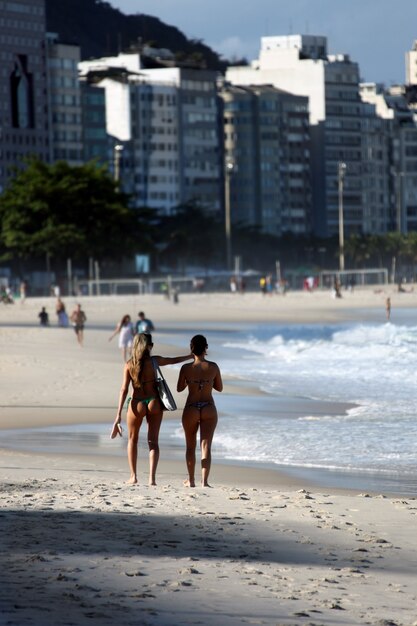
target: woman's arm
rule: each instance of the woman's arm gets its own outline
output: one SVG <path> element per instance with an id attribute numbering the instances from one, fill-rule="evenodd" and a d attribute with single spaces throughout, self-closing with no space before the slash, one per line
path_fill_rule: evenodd
<path id="1" fill-rule="evenodd" d="M 221 392 L 223 389 L 223 384 L 221 375 L 219 367 L 215 363 L 216 372 L 213 383 L 213 387 L 216 391 Z"/>
<path id="2" fill-rule="evenodd" d="M 122 385 L 120 390 L 118 407 L 115 422 L 120 424 L 121 420 L 121 415 L 123 407 L 128 391 L 131 378 L 129 370 L 127 363 L 124 368 Z"/>
<path id="3" fill-rule="evenodd" d="M 194 358 L 194 354 L 188 354 L 190 355 L 174 357 L 169 357 L 155 356 L 153 357 L 160 366 L 161 366 L 180 363 Z"/>
<path id="4" fill-rule="evenodd" d="M 118 323 L 116 327 L 110 336 L 109 339 L 110 342 L 116 334 L 117 336 L 117 333 L 120 333 L 121 327 Z"/>
<path id="5" fill-rule="evenodd" d="M 117 325 L 114 331 L 110 337 L 109 336 L 109 341 L 111 341 L 116 334 L 120 332 L 120 324 L 117 324 Z"/>
<path id="6" fill-rule="evenodd" d="M 178 380 L 177 385 L 177 391 L 179 392 L 183 391 L 186 387 L 187 385 L 185 373 L 185 367 L 187 366 L 183 365 L 180 371 Z"/>

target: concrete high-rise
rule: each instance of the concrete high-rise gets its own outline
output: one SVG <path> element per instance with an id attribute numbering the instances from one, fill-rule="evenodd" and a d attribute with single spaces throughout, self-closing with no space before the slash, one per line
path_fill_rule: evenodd
<path id="1" fill-rule="evenodd" d="M 81 62 L 79 66 L 82 76 L 94 76 L 95 84 L 103 88 L 106 94 L 106 128 L 114 147 L 122 148 L 120 178 L 123 188 L 133 195 L 135 204 L 139 206 L 147 206 L 168 214 L 179 205 L 194 202 L 207 211 L 218 212 L 221 208 L 221 181 L 217 97 L 216 72 L 176 67 L 149 69 L 143 67 L 140 53 L 129 53 L 113 57 Z"/>
<path id="2" fill-rule="evenodd" d="M 80 84 L 78 77 L 78 64 L 80 60 L 80 47 L 74 44 L 61 42 L 57 34 L 48 33 L 47 40 L 48 93 L 49 103 L 50 125 L 52 144 L 52 160 L 65 160 L 71 165 L 78 165 L 82 163 L 83 157 L 82 130 L 82 122 Z"/>
<path id="3" fill-rule="evenodd" d="M 219 92 L 223 107 L 225 161 L 230 169 L 230 210 L 232 222 L 258 226 L 263 232 L 279 236 L 286 232 L 305 235 L 311 232 L 311 201 L 310 145 L 308 98 L 296 96 L 267 85 L 249 87 L 226 85 Z"/>
<path id="4" fill-rule="evenodd" d="M 0 192 L 4 189 L 13 167 L 21 165 L 24 158 L 30 155 L 34 155 L 46 161 L 51 159 L 51 148 L 49 140 L 49 132 L 45 38 L 46 33 L 44 0 L 0 0 L 0 188 Z"/>
<path id="5" fill-rule="evenodd" d="M 385 169 L 385 179 L 390 183 L 390 229 L 406 234 L 411 231 L 417 231 L 417 127 L 414 109 L 410 107 L 407 98 L 407 89 L 403 86 L 395 86 L 385 90 L 381 87 L 372 83 L 361 86 L 361 93 L 363 101 L 372 104 L 375 108 L 377 116 L 389 129 L 389 167 Z"/>
<path id="6" fill-rule="evenodd" d="M 327 51 L 327 38 L 319 36 L 295 35 L 293 36 L 262 37 L 259 58 L 248 67 L 229 67 L 225 78 L 236 85 L 253 85 L 268 84 L 297 95 L 308 96 L 309 102 L 311 133 L 313 207 L 313 228 L 315 233 L 322 236 L 336 234 L 339 228 L 338 209 L 338 163 L 343 162 L 347 165 L 344 189 L 344 224 L 346 234 L 362 231 L 363 219 L 361 165 L 361 104 L 359 94 L 359 69 L 357 64 L 351 61 L 348 55 L 329 55 Z"/>

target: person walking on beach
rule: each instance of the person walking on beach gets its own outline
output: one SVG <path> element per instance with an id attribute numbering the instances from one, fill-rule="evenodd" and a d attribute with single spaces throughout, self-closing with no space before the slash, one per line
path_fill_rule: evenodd
<path id="1" fill-rule="evenodd" d="M 27 286 L 25 281 L 23 279 L 20 283 L 19 289 L 20 293 L 20 303 L 23 304 L 25 303 L 26 297 Z"/>
<path id="2" fill-rule="evenodd" d="M 127 362 L 127 357 L 130 356 L 134 335 L 134 330 L 130 315 L 126 314 L 117 325 L 114 331 L 109 338 L 110 342 L 116 334 L 119 334 L 119 348 L 122 350 L 123 362 Z"/>
<path id="3" fill-rule="evenodd" d="M 151 320 L 146 318 L 144 312 L 140 311 L 138 314 L 139 319 L 136 323 L 136 329 L 135 329 L 137 334 L 144 333 L 151 333 L 155 331 L 155 329 L 154 325 Z"/>
<path id="4" fill-rule="evenodd" d="M 387 296 L 385 305 L 386 311 L 386 317 L 387 321 L 390 321 L 391 309 L 391 300 L 389 296 L 388 298 Z"/>
<path id="5" fill-rule="evenodd" d="M 80 346 L 83 347 L 84 327 L 85 323 L 87 319 L 85 314 L 82 309 L 80 304 L 77 304 L 76 307 L 71 314 L 70 319 L 76 334 L 77 340 Z"/>
<path id="6" fill-rule="evenodd" d="M 45 327 L 48 326 L 49 326 L 49 316 L 47 312 L 45 307 L 42 307 L 42 308 L 39 314 L 38 315 L 40 321 L 40 325 Z"/>
<path id="7" fill-rule="evenodd" d="M 116 417 L 110 435 L 112 439 L 122 434 L 121 421 L 121 413 L 131 384 L 132 388 L 132 395 L 128 402 L 127 416 L 128 438 L 127 450 L 130 473 L 129 484 L 137 484 L 137 458 L 139 433 L 144 417 L 148 425 L 149 467 L 149 485 L 156 486 L 156 472 L 159 459 L 159 432 L 163 415 L 163 408 L 158 395 L 152 357 L 158 366 L 180 363 L 193 358 L 191 354 L 175 357 L 150 356 L 153 346 L 151 334 L 140 333 L 135 335 L 132 347 L 132 355 L 129 361 L 125 364 Z"/>
<path id="8" fill-rule="evenodd" d="M 188 473 L 188 479 L 183 482 L 186 487 L 195 487 L 196 442 L 198 429 L 200 428 L 201 465 L 201 482 L 203 487 L 209 487 L 208 481 L 211 465 L 211 446 L 218 418 L 212 394 L 213 389 L 219 392 L 223 390 L 223 385 L 220 370 L 216 363 L 205 360 L 208 347 L 206 338 L 202 335 L 196 335 L 191 340 L 190 346 L 194 359 L 194 363 L 183 365 L 180 371 L 177 386 L 177 391 L 181 392 L 188 386 L 188 397 L 183 411 L 182 422 L 185 434 L 186 444 L 186 461 Z"/>
<path id="9" fill-rule="evenodd" d="M 66 311 L 65 306 L 61 298 L 58 298 L 56 303 L 56 307 L 55 308 L 58 319 L 58 325 L 61 327 L 67 327 L 68 325 L 68 317 Z"/>

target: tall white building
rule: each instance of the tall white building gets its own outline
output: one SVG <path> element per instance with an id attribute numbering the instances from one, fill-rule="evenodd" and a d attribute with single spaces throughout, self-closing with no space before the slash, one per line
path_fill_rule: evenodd
<path id="1" fill-rule="evenodd" d="M 413 47 L 411 51 L 406 52 L 405 57 L 406 79 L 406 85 L 417 85 L 417 40 L 414 40 Z"/>
<path id="2" fill-rule="evenodd" d="M 133 53 L 79 63 L 79 67 L 82 75 L 95 73 L 96 83 L 106 91 L 106 121 L 107 133 L 114 139 L 114 144 L 124 145 L 120 174 L 124 189 L 128 178 L 127 192 L 133 193 L 136 205 L 152 207 L 168 214 L 179 205 L 192 202 L 209 211 L 218 212 L 221 208 L 221 179 L 216 74 L 210 71 L 173 67 L 147 69 L 142 66 L 140 53 Z"/>
<path id="3" fill-rule="evenodd" d="M 259 58 L 248 67 L 229 67 L 226 76 L 227 80 L 236 85 L 249 85 L 270 84 L 291 93 L 309 97 L 311 133 L 313 201 L 313 228 L 317 235 L 330 235 L 338 233 L 338 163 L 343 161 L 347 164 L 344 192 L 344 221 L 346 233 L 361 231 L 363 227 L 363 215 L 361 189 L 361 104 L 359 96 L 359 69 L 357 64 L 351 61 L 348 55 L 329 55 L 327 51 L 327 39 L 321 36 L 294 35 L 262 38 Z"/>

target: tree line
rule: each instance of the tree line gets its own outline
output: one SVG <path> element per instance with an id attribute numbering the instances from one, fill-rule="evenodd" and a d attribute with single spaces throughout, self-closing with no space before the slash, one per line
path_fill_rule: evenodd
<path id="1" fill-rule="evenodd" d="M 21 265 L 48 257 L 58 265 L 70 258 L 82 265 L 90 258 L 114 264 L 136 254 L 150 254 L 155 272 L 162 265 L 171 267 L 174 271 L 183 272 L 190 266 L 217 269 L 225 268 L 226 247 L 224 223 L 221 217 L 209 213 L 193 202 L 176 208 L 172 215 L 159 215 L 148 207 L 132 208 L 129 203 L 129 196 L 121 191 L 106 167 L 93 162 L 74 167 L 63 161 L 49 165 L 32 158 L 23 169 L 17 171 L 0 198 L 0 261 Z M 243 267 L 263 271 L 274 266 L 276 259 L 294 268 L 301 265 L 330 269 L 338 267 L 338 243 L 336 238 L 323 239 L 297 236 L 289 233 L 279 238 L 267 233 L 262 233 L 258 227 L 234 223 L 232 231 L 232 254 L 241 257 Z M 396 231 L 380 235 L 351 235 L 345 242 L 346 268 L 390 267 L 395 257 L 398 270 L 402 266 L 413 270 L 417 257 L 417 232 L 402 235 Z"/>

